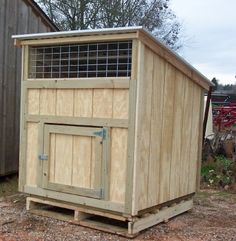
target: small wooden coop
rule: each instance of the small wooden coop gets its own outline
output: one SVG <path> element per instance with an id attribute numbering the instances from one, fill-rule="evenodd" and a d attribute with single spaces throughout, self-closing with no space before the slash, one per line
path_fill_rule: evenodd
<path id="1" fill-rule="evenodd" d="M 48 206 L 65 208 L 73 211 L 69 220 L 83 225 L 130 236 L 134 236 L 140 231 L 188 210 L 192 208 L 192 198 L 198 187 L 201 156 L 204 92 L 212 84 L 197 71 L 141 27 L 124 28 L 63 32 L 14 36 L 16 45 L 23 47 L 20 160 L 19 190 L 31 195 L 27 201 L 27 208 L 39 214 L 49 214 L 49 210 L 44 210 L 38 203 Z M 122 228 L 113 222 L 109 219 L 122 221 Z M 108 218 L 109 222 L 102 223 L 100 216 Z"/>

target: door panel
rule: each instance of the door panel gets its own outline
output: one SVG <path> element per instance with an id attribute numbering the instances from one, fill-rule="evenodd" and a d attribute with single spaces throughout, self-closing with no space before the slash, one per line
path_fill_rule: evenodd
<path id="1" fill-rule="evenodd" d="M 42 184 L 43 188 L 49 189 L 57 191 L 98 198 L 102 198 L 104 193 L 103 180 L 103 176 L 106 171 L 103 167 L 107 167 L 103 161 L 107 161 L 103 157 L 103 151 L 105 142 L 104 139 L 104 128 L 77 127 L 75 126 L 51 125 L 44 125 L 44 137 L 43 174 L 43 180 Z"/>

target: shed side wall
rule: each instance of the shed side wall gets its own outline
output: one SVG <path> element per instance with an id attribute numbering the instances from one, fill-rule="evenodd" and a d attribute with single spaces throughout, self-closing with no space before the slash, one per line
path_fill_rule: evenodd
<path id="1" fill-rule="evenodd" d="M 193 193 L 196 189 L 197 165 L 199 157 L 199 139 L 201 131 L 201 118 L 202 101 L 201 101 L 203 89 L 177 69 L 168 63 L 142 43 L 143 59 L 140 63 L 143 67 L 143 71 L 140 74 L 138 81 L 136 128 L 135 139 L 135 149 L 136 175 L 134 192 L 136 201 L 134 208 L 135 212 Z"/>
<path id="2" fill-rule="evenodd" d="M 4 175 L 10 173 L 18 171 L 19 141 L 19 130 L 20 102 L 21 56 L 21 49 L 14 47 L 14 40 L 10 37 L 15 34 L 33 33 L 40 32 L 48 32 L 53 30 L 44 24 L 39 16 L 33 12 L 30 6 L 26 5 L 24 1 L 20 0 L 13 0 L 9 1 L 5 0 L 0 0 L 0 40 L 1 44 L 0 49 L 0 141 L 0 175 Z"/>

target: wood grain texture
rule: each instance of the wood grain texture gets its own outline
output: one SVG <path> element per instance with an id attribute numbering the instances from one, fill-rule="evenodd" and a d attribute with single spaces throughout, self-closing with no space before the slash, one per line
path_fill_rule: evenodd
<path id="1" fill-rule="evenodd" d="M 182 134 L 182 138 L 181 154 L 182 160 L 180 166 L 181 164 L 181 169 L 182 171 L 180 177 L 179 175 L 180 180 L 180 184 L 179 187 L 180 191 L 180 195 L 186 195 L 188 192 L 188 181 L 189 183 L 188 174 L 189 174 L 190 150 L 192 149 L 191 144 L 192 127 L 191 122 L 192 122 L 192 118 L 199 118 L 192 115 L 193 105 L 193 82 L 186 77 L 184 81 L 185 85 L 185 93 L 184 100 L 183 113 Z"/>
<path id="2" fill-rule="evenodd" d="M 200 128 L 203 123 L 200 117 L 203 115 L 201 106 L 202 100 L 201 102 L 202 94 L 201 89 L 200 89 L 195 85 L 194 84 L 193 97 L 193 101 L 192 116 L 196 116 L 200 118 L 192 118 L 191 128 L 192 132 L 191 134 L 190 149 L 189 165 L 188 182 L 188 191 L 189 193 L 194 192 L 196 192 L 196 183 L 198 172 L 199 172 L 198 167 L 198 161 L 199 156 L 198 156 L 200 144 L 199 146 L 199 142 L 201 142 L 200 138 L 202 129 Z"/>
<path id="3" fill-rule="evenodd" d="M 37 173 L 38 167 L 38 161 L 39 163 L 38 156 L 38 124 L 36 123 L 28 123 L 27 126 L 27 143 L 26 162 L 26 183 L 27 185 L 36 186 L 37 184 L 37 179 L 38 171 Z"/>
<path id="4" fill-rule="evenodd" d="M 126 176 L 127 154 L 127 143 L 128 133 L 127 129 L 121 128 L 112 128 L 111 133 L 111 154 L 110 175 L 110 200 L 113 202 L 124 203 L 125 199 L 125 192 L 126 188 L 125 186 Z"/>
<path id="5" fill-rule="evenodd" d="M 140 77 L 139 82 L 139 91 L 138 106 L 139 110 L 138 115 L 139 121 L 137 127 L 137 134 L 136 132 L 137 138 L 137 145 L 136 149 L 138 153 L 136 157 L 137 159 L 137 165 L 138 165 L 137 169 L 139 173 L 137 177 L 139 191 L 138 194 L 138 201 L 140 210 L 147 207 L 147 196 L 148 186 L 149 156 L 149 152 L 151 133 L 150 134 L 151 115 L 152 89 L 153 67 L 153 60 L 154 58 L 152 53 L 146 46 L 144 53 L 145 62 L 144 63 L 144 73 L 143 71 L 144 76 Z"/>
<path id="6" fill-rule="evenodd" d="M 150 152 L 149 157 L 149 164 L 148 187 L 148 206 L 156 205 L 157 204 L 160 191 L 160 186 L 159 184 L 161 180 L 159 180 L 160 176 L 160 167 L 161 159 L 160 161 L 161 147 L 161 136 L 162 130 L 163 108 L 163 94 L 164 90 L 165 72 L 165 62 L 159 57 L 155 55 L 154 60 L 153 86 L 152 87 L 152 103 L 151 108 L 152 106 L 151 125 L 150 127 L 151 129 Z"/>
<path id="7" fill-rule="evenodd" d="M 40 115 L 50 115 L 54 116 L 56 113 L 56 90 L 52 89 L 41 89 L 40 92 Z"/>
<path id="8" fill-rule="evenodd" d="M 76 89 L 74 95 L 74 116 L 79 117 L 92 117 L 93 97 L 93 90 L 91 89 L 84 89 L 86 90 L 80 89 Z"/>
<path id="9" fill-rule="evenodd" d="M 59 116 L 73 116 L 74 110 L 74 91 L 69 89 L 70 90 L 65 90 L 60 89 L 58 90 L 57 91 L 56 111 L 56 115 Z"/>
<path id="10" fill-rule="evenodd" d="M 35 115 L 35 114 L 39 114 L 40 104 L 40 91 L 37 89 L 31 89 L 29 90 L 28 91 L 28 114 Z"/>
<path id="11" fill-rule="evenodd" d="M 73 155 L 72 176 L 72 185 L 77 187 L 90 188 L 91 188 L 91 169 L 92 163 L 91 165 L 92 157 L 92 137 L 78 136 L 73 136 Z"/>
<path id="12" fill-rule="evenodd" d="M 114 89 L 113 100 L 113 118 L 120 119 L 128 119 L 129 105 L 129 90 L 123 89 L 116 89 L 115 91 Z"/>
<path id="13" fill-rule="evenodd" d="M 183 160 L 181 153 L 183 140 L 182 139 L 182 129 L 185 128 L 182 124 L 183 124 L 184 106 L 184 101 L 185 87 L 184 83 L 185 79 L 184 75 L 180 72 L 176 72 L 176 78 L 175 93 L 174 104 L 173 102 L 174 108 L 174 115 L 172 145 L 172 157 L 171 161 L 170 178 L 170 199 L 174 199 L 180 196 L 179 190 L 179 186 L 181 185 L 180 181 L 180 177 L 182 174 L 182 169 L 180 168 L 185 168 L 180 164 Z"/>
<path id="14" fill-rule="evenodd" d="M 56 162 L 55 163 L 55 183 L 69 185 L 71 185 L 72 180 L 72 168 L 73 148 L 73 138 L 71 135 L 57 134 L 56 134 L 55 157 Z"/>
<path id="15" fill-rule="evenodd" d="M 0 147 L 0 176 L 18 172 L 19 155 L 20 117 L 20 103 L 21 99 L 20 95 L 21 83 L 21 68 L 22 60 L 21 62 L 22 49 L 14 47 L 14 40 L 12 39 L 12 35 L 36 32 L 42 32 L 41 26 L 47 25 L 47 23 L 36 21 L 44 16 L 34 11 L 30 11 L 31 7 L 28 3 L 30 1 L 14 0 L 9 1 L 5 0 L 0 0 L 0 44 L 1 42 L 0 51 L 0 99 L 0 140 L 1 138 Z M 54 31 L 52 28 L 43 30 L 43 32 Z"/>
<path id="16" fill-rule="evenodd" d="M 93 95 L 93 117 L 106 118 L 112 118 L 112 115 L 113 111 L 112 109 L 113 105 L 113 90 L 109 89 L 103 89 L 99 90 L 95 89 Z"/>
<path id="17" fill-rule="evenodd" d="M 174 67 L 167 63 L 166 62 L 165 75 L 165 83 L 163 95 L 164 95 L 163 108 L 162 132 L 161 154 L 160 159 L 160 176 L 159 183 L 160 187 L 159 200 L 160 203 L 168 201 L 170 198 L 170 172 L 172 157 L 172 147 L 173 129 L 174 107 L 175 85 L 176 72 Z"/>

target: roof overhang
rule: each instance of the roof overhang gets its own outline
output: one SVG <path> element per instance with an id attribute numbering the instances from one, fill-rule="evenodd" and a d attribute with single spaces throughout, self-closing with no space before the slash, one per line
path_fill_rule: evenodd
<path id="1" fill-rule="evenodd" d="M 12 38 L 14 38 L 17 46 L 18 45 L 26 44 L 30 45 L 36 41 L 39 45 L 40 41 L 38 40 L 42 40 L 42 43 L 48 41 L 49 43 L 52 39 L 65 38 L 69 38 L 71 39 L 75 37 L 82 38 L 88 36 L 97 36 L 95 35 L 103 36 L 103 38 L 107 36 L 123 34 L 135 34 L 126 36 L 134 36 L 147 44 L 148 48 L 149 47 L 160 56 L 185 74 L 190 78 L 194 80 L 197 84 L 201 85 L 204 89 L 208 90 L 210 86 L 214 86 L 211 81 L 202 74 L 190 64 L 179 55 L 164 44 L 157 38 L 147 30 L 141 26 L 136 26 L 134 27 L 130 27 L 112 28 L 84 30 L 64 31 L 59 32 L 39 33 L 19 35 L 13 35 Z M 99 40 L 99 38 L 96 39 Z"/>

